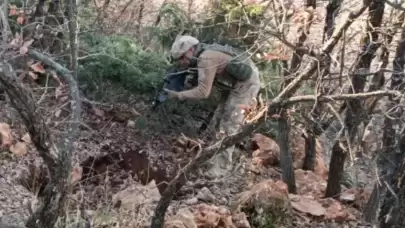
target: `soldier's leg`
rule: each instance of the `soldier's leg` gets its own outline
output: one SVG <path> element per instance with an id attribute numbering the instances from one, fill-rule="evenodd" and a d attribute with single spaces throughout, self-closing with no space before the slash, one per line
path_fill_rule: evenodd
<path id="1" fill-rule="evenodd" d="M 208 132 L 215 138 L 216 132 L 219 131 L 219 126 L 221 117 L 224 112 L 225 103 L 226 103 L 229 92 L 223 91 L 222 90 L 221 95 L 218 104 L 217 108 L 215 109 L 214 114 L 209 123 L 207 127 Z"/>
<path id="2" fill-rule="evenodd" d="M 224 112 L 220 120 L 218 137 L 224 137 L 233 135 L 239 133 L 243 124 L 244 118 L 244 113 L 240 106 L 241 105 L 249 105 L 256 97 L 260 89 L 260 85 L 243 85 L 231 92 L 224 107 Z M 227 170 L 232 169 L 233 155 L 235 148 L 234 145 L 223 151 L 219 151 L 213 158 L 211 162 L 213 166 L 209 172 L 210 175 L 215 177 L 220 176 Z"/>

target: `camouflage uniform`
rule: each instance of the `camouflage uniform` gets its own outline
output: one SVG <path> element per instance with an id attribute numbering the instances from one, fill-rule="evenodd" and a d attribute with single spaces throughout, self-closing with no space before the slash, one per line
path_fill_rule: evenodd
<path id="1" fill-rule="evenodd" d="M 231 89 L 222 96 L 222 100 L 219 104 L 216 110 L 212 121 L 209 126 L 209 130 L 219 130 L 220 135 L 233 135 L 240 131 L 244 121 L 244 112 L 239 105 L 250 105 L 255 101 L 260 89 L 260 79 L 258 69 L 249 58 L 246 62 L 251 66 L 250 77 L 246 80 L 242 81 L 235 78 L 227 73 L 227 64 L 235 57 L 222 51 L 214 50 L 208 48 L 200 53 L 195 64 L 198 70 L 198 85 L 194 88 L 185 91 L 179 92 L 175 95 L 179 100 L 190 99 L 203 99 L 209 97 L 214 82 L 227 86 Z M 195 38 L 188 36 L 183 36 L 176 40 L 172 47 L 172 56 L 176 58 L 180 57 L 184 52 L 195 46 L 199 43 Z M 234 149 L 234 145 L 226 150 L 226 153 L 222 153 L 214 157 L 214 168 L 210 170 L 212 175 L 217 176 L 221 173 L 217 168 L 230 168 L 232 161 L 232 156 Z"/>

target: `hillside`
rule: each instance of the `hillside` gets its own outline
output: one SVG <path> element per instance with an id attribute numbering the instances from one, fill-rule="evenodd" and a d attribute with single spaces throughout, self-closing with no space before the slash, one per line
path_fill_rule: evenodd
<path id="1" fill-rule="evenodd" d="M 403 120 L 403 81 L 405 58 L 405 6 L 387 0 L 277 1 L 190 0 L 174 1 L 67 1 L 63 2 L 38 0 L 25 5 L 22 0 L 6 2 L 2 8 L 2 58 L 0 65 L 0 227 L 72 227 L 233 228 L 290 227 L 369 227 L 378 223 L 382 227 L 403 227 L 405 220 L 401 215 L 405 190 L 402 182 L 404 153 Z M 183 32 L 208 42 L 228 43 L 249 53 L 260 70 L 262 102 L 256 107 L 245 107 L 247 126 L 239 135 L 216 139 L 205 129 L 221 98 L 221 89 L 215 88 L 208 99 L 183 101 L 169 100 L 153 110 L 152 105 L 156 95 L 162 89 L 165 71 L 170 64 L 168 51 L 177 34 Z M 214 170 L 224 176 L 214 179 L 206 166 L 216 152 L 236 144 L 231 171 Z"/>

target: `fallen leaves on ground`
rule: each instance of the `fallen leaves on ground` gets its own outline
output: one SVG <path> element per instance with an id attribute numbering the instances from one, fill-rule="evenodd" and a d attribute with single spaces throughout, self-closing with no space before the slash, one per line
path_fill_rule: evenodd
<path id="1" fill-rule="evenodd" d="M 326 189 L 327 183 L 323 178 L 311 171 L 301 170 L 303 169 L 294 170 L 296 183 L 298 194 L 303 195 L 308 195 L 316 198 L 323 197 L 324 194 Z"/>
<path id="2" fill-rule="evenodd" d="M 200 148 L 200 145 L 204 144 L 204 142 L 200 140 L 197 141 L 189 138 L 183 135 L 180 136 L 173 140 L 172 146 L 171 150 L 174 154 L 175 159 L 180 162 L 184 160 L 188 162 L 190 157 L 194 157 Z"/>
<path id="3" fill-rule="evenodd" d="M 165 223 L 164 228 L 204 228 L 208 227 L 213 228 L 251 228 L 246 216 L 243 212 L 239 213 L 232 214 L 228 209 L 222 206 L 216 206 L 204 204 L 199 204 L 189 208 L 183 208 L 179 210 L 177 214 L 167 221 Z"/>
<path id="4" fill-rule="evenodd" d="M 16 155 L 17 156 L 22 156 L 26 154 L 28 150 L 27 146 L 25 142 L 20 142 L 21 141 L 17 142 L 17 143 L 10 146 L 9 151 Z"/>
<path id="5" fill-rule="evenodd" d="M 11 146 L 12 142 L 13 142 L 13 138 L 11 128 L 8 124 L 4 123 L 0 123 L 0 132 L 1 146 L 3 147 L 7 147 Z"/>
<path id="6" fill-rule="evenodd" d="M 356 188 L 352 188 L 344 191 L 340 194 L 339 199 L 342 203 L 349 203 L 356 207 L 360 209 L 363 209 L 364 206 L 367 202 L 371 194 L 372 190 L 373 189 Z"/>
<path id="7" fill-rule="evenodd" d="M 298 211 L 316 216 L 321 216 L 325 215 L 326 211 L 326 209 L 312 197 L 290 194 L 291 203 L 293 208 Z"/>
<path id="8" fill-rule="evenodd" d="M 154 180 L 150 182 L 145 186 L 141 185 L 140 183 L 136 183 L 113 195 L 112 199 L 114 206 L 119 202 L 122 208 L 129 209 L 133 209 L 137 206 L 151 203 L 156 202 L 160 199 L 161 196 Z"/>
<path id="9" fill-rule="evenodd" d="M 30 68 L 35 72 L 41 73 L 45 73 L 45 70 L 41 62 L 37 62 L 37 63 L 30 65 Z"/>
<path id="10" fill-rule="evenodd" d="M 30 144 L 32 142 L 31 139 L 30 135 L 31 134 L 28 133 L 24 134 L 24 136 L 20 139 L 23 141 L 27 143 L 28 144 Z"/>
<path id="11" fill-rule="evenodd" d="M 261 167 L 265 167 L 274 166 L 279 164 L 280 158 L 280 148 L 277 142 L 271 138 L 259 133 L 255 133 L 251 140 L 251 149 L 253 150 L 252 157 L 252 166 Z M 292 149 L 291 151 L 293 159 L 295 169 L 302 169 L 303 167 L 305 156 L 305 139 L 295 132 L 291 134 L 292 142 Z M 314 170 L 314 173 L 326 180 L 328 174 L 328 170 L 323 159 L 323 149 L 319 141 L 320 140 L 316 140 L 316 158 Z"/>
<path id="12" fill-rule="evenodd" d="M 291 194 L 289 196 L 291 200 L 292 207 L 297 211 L 306 215 L 316 216 L 318 220 L 333 220 L 336 222 L 342 222 L 350 220 L 354 220 L 355 218 L 349 211 L 345 210 L 340 202 L 332 198 L 320 199 L 316 199 L 310 196 L 307 196 Z"/>
<path id="13" fill-rule="evenodd" d="M 279 158 L 280 150 L 279 146 L 274 140 L 259 133 L 257 133 L 253 135 L 252 140 L 252 148 L 250 149 L 254 150 L 252 155 L 253 157 L 252 162 L 254 165 L 261 166 L 271 166 L 275 165 L 279 163 Z"/>
<path id="14" fill-rule="evenodd" d="M 290 223 L 292 218 L 291 215 L 292 210 L 290 201 L 288 195 L 288 187 L 283 181 L 275 181 L 270 179 L 259 182 L 247 190 L 236 195 L 231 204 L 231 210 L 235 212 L 247 210 L 252 211 L 248 216 L 252 226 L 255 227 L 263 227 L 268 223 L 269 219 L 273 221 L 273 224 L 286 225 Z"/>

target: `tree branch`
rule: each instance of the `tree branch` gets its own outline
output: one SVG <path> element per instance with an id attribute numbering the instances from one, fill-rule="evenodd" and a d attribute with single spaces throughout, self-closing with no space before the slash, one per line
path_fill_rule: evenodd
<path id="1" fill-rule="evenodd" d="M 154 215 L 152 219 L 151 228 L 162 228 L 164 224 L 164 219 L 166 211 L 173 197 L 174 193 L 178 191 L 183 185 L 180 181 L 180 177 L 185 173 L 189 172 L 212 157 L 217 150 L 224 150 L 252 133 L 255 129 L 263 124 L 264 120 L 264 116 L 262 116 L 257 123 L 251 124 L 244 126 L 242 132 L 233 136 L 226 137 L 226 138 L 205 149 L 184 167 L 169 184 L 165 191 L 164 191 L 155 211 Z M 271 116 L 278 111 L 282 103 L 294 94 L 299 87 L 302 81 L 307 79 L 315 72 L 318 65 L 318 60 L 322 62 L 322 59 L 316 59 L 311 61 L 305 69 L 289 84 L 283 89 L 278 96 L 273 99 L 270 103 L 268 114 Z M 363 0 L 363 3 L 359 9 L 350 13 L 346 19 L 334 32 L 331 38 L 325 44 L 321 50 L 321 56 L 329 55 L 338 42 L 344 32 L 354 21 L 357 18 L 367 9 L 371 2 L 368 0 Z M 299 99 L 293 99 L 289 104 L 302 101 Z M 306 97 L 302 100 L 315 100 L 310 98 L 315 98 L 313 97 Z"/>
<path id="2" fill-rule="evenodd" d="M 384 90 L 380 90 L 378 91 L 368 92 L 362 93 L 333 95 L 326 96 L 322 96 L 308 95 L 298 96 L 287 99 L 282 102 L 283 105 L 289 105 L 294 103 L 303 102 L 314 101 L 321 102 L 325 102 L 341 100 L 346 100 L 363 99 L 371 97 L 379 97 L 391 95 L 399 97 L 403 95 L 398 91 L 390 90 L 386 91 Z"/>
<path id="3" fill-rule="evenodd" d="M 238 142 L 242 140 L 247 136 L 251 134 L 264 123 L 265 116 L 262 116 L 257 123 L 246 125 L 243 128 L 242 132 L 232 136 L 227 137 L 211 146 L 202 150 L 182 169 L 178 173 L 169 183 L 160 200 L 155 210 L 155 213 L 152 219 L 151 228 L 162 228 L 164 224 L 164 219 L 166 211 L 175 193 L 179 191 L 182 186 L 181 179 L 185 174 L 190 172 L 208 160 L 218 151 L 222 151 Z M 325 102 L 335 100 L 342 100 L 366 98 L 372 96 L 377 96 L 392 95 L 401 96 L 402 94 L 396 91 L 375 91 L 368 93 L 335 95 L 319 97 L 309 95 L 293 97 L 278 103 L 274 101 L 269 103 L 273 106 L 280 107 L 280 105 L 292 105 L 290 104 L 306 101 L 314 101 Z M 271 116 L 276 109 L 269 108 L 269 115 Z"/>
<path id="4" fill-rule="evenodd" d="M 44 190 L 44 196 L 41 200 L 41 204 L 37 211 L 28 219 L 26 226 L 32 228 L 53 228 L 58 218 L 64 211 L 69 176 L 71 172 L 71 160 L 73 147 L 73 143 L 78 134 L 79 128 L 79 121 L 81 110 L 81 106 L 78 87 L 76 82 L 68 70 L 44 55 L 33 50 L 29 50 L 28 55 L 55 69 L 67 83 L 70 91 L 71 105 L 72 114 L 70 124 L 65 135 L 56 146 L 50 132 L 37 109 L 32 97 L 23 87 L 16 82 L 16 78 L 11 77 L 12 69 L 6 64 L 0 63 L 0 83 L 3 84 L 13 106 L 19 113 L 26 125 L 33 142 L 48 168 L 51 180 Z"/>

